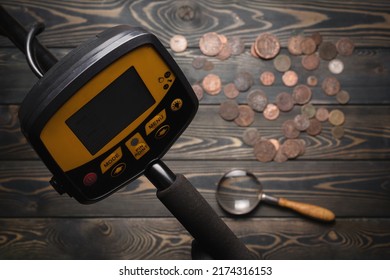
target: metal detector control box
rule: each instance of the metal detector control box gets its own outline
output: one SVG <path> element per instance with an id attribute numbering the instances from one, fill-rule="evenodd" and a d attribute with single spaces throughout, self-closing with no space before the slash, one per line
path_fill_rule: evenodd
<path id="1" fill-rule="evenodd" d="M 36 84 L 28 94 L 20 109 L 19 115 L 22 131 L 40 157 L 53 174 L 52 185 L 61 193 L 66 192 L 82 203 L 93 203 L 111 194 L 127 183 L 141 175 L 149 165 L 163 156 L 193 119 L 198 107 L 198 101 L 185 76 L 165 48 L 155 36 L 142 29 L 122 25 L 104 31 L 91 40 L 73 50 L 51 68 Z"/>

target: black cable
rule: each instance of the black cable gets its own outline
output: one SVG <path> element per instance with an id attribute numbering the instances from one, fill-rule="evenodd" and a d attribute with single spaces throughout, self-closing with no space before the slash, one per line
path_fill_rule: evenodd
<path id="1" fill-rule="evenodd" d="M 33 72 L 38 78 L 42 78 L 44 73 L 44 72 L 37 61 L 36 57 L 33 55 L 32 46 L 32 42 L 36 35 L 40 34 L 44 29 L 45 27 L 43 23 L 42 22 L 38 22 L 33 24 L 33 25 L 29 31 L 27 37 L 25 49 L 26 49 L 26 56 L 28 64 Z"/>

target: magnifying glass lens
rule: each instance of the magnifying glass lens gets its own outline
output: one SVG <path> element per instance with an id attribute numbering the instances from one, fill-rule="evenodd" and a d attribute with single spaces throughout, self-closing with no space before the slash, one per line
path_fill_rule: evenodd
<path id="1" fill-rule="evenodd" d="M 217 191 L 216 195 L 218 203 L 223 209 L 229 213 L 237 215 L 245 214 L 250 212 L 257 206 L 259 202 L 261 197 L 262 187 L 260 183 L 254 175 L 243 170 L 234 170 L 227 173 L 223 176 L 219 182 Z"/>

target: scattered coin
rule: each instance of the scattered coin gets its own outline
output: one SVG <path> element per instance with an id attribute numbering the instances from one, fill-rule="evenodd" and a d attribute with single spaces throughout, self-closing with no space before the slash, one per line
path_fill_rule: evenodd
<path id="1" fill-rule="evenodd" d="M 309 37 L 305 37 L 301 42 L 301 47 L 302 53 L 308 55 L 313 54 L 316 50 L 317 46 L 316 43 L 313 38 Z"/>
<path id="2" fill-rule="evenodd" d="M 341 104 L 347 104 L 349 102 L 350 98 L 350 96 L 348 92 L 344 90 L 340 90 L 336 95 L 336 97 L 337 101 Z"/>
<path id="3" fill-rule="evenodd" d="M 274 146 L 277 152 L 279 150 L 280 146 L 280 142 L 276 139 L 269 139 L 269 140 Z"/>
<path id="4" fill-rule="evenodd" d="M 275 147 L 270 141 L 266 140 L 261 140 L 257 142 L 254 147 L 254 154 L 257 160 L 261 162 L 268 162 L 272 161 L 276 154 L 276 150 Z"/>
<path id="5" fill-rule="evenodd" d="M 280 112 L 278 108 L 275 104 L 268 104 L 264 110 L 263 113 L 264 117 L 268 120 L 274 120 L 278 118 Z"/>
<path id="6" fill-rule="evenodd" d="M 333 137 L 337 139 L 339 139 L 343 138 L 344 134 L 344 128 L 341 126 L 335 126 L 331 129 L 332 135 Z"/>
<path id="7" fill-rule="evenodd" d="M 314 32 L 311 36 L 315 42 L 318 47 L 322 42 L 323 41 L 322 36 L 319 32 Z"/>
<path id="8" fill-rule="evenodd" d="M 282 80 L 285 86 L 292 87 L 296 85 L 298 81 L 298 76 L 296 72 L 291 70 L 290 70 L 286 72 L 285 72 L 282 77 Z"/>
<path id="9" fill-rule="evenodd" d="M 334 59 L 329 62 L 328 67 L 329 71 L 334 74 L 338 74 L 342 73 L 344 69 L 344 65 L 342 61 L 339 59 Z"/>
<path id="10" fill-rule="evenodd" d="M 237 118 L 239 114 L 239 110 L 237 102 L 233 100 L 229 100 L 225 101 L 220 104 L 219 113 L 220 115 L 224 120 L 231 121 Z"/>
<path id="11" fill-rule="evenodd" d="M 296 128 L 294 120 L 286 120 L 282 125 L 282 129 L 283 135 L 287 138 L 291 139 L 293 138 L 297 138 L 301 132 Z"/>
<path id="12" fill-rule="evenodd" d="M 308 86 L 301 84 L 294 87 L 292 95 L 293 99 L 296 104 L 301 104 L 299 105 L 305 104 L 310 101 L 310 100 L 312 96 L 312 92 L 311 90 Z"/>
<path id="13" fill-rule="evenodd" d="M 260 82 L 265 86 L 269 86 L 273 85 L 273 84 L 275 80 L 275 76 L 272 72 L 268 71 L 264 71 L 260 76 Z"/>
<path id="14" fill-rule="evenodd" d="M 251 125 L 254 121 L 255 112 L 254 112 L 252 108 L 247 105 L 239 105 L 238 108 L 239 113 L 238 116 L 234 121 L 237 125 L 243 127 L 247 127 Z"/>
<path id="15" fill-rule="evenodd" d="M 311 86 L 312 87 L 316 86 L 318 84 L 318 80 L 316 76 L 312 75 L 308 77 L 307 80 L 307 85 Z"/>
<path id="16" fill-rule="evenodd" d="M 301 55 L 302 53 L 301 42 L 303 41 L 304 37 L 301 35 L 297 35 L 295 36 L 291 36 L 288 41 L 288 51 L 293 55 Z"/>
<path id="17" fill-rule="evenodd" d="M 323 42 L 319 47 L 319 55 L 322 59 L 326 60 L 330 60 L 334 59 L 337 55 L 337 51 L 336 47 L 333 43 L 329 42 Z"/>
<path id="18" fill-rule="evenodd" d="M 276 162 L 280 163 L 285 162 L 288 160 L 288 157 L 283 153 L 282 148 L 282 144 L 281 146 L 278 150 L 277 151 L 275 156 L 273 160 Z"/>
<path id="19" fill-rule="evenodd" d="M 219 37 L 222 44 L 224 45 L 228 43 L 228 40 L 226 36 L 222 34 L 218 34 Z"/>
<path id="20" fill-rule="evenodd" d="M 282 153 L 286 155 L 289 159 L 293 159 L 297 157 L 299 154 L 301 149 L 299 144 L 297 140 L 295 139 L 288 139 L 282 144 L 281 149 Z"/>
<path id="21" fill-rule="evenodd" d="M 258 89 L 259 90 L 254 90 L 249 93 L 247 97 L 247 101 L 249 106 L 254 110 L 258 112 L 262 112 L 265 108 L 268 102 L 268 100 L 264 92 L 263 91 Z"/>
<path id="22" fill-rule="evenodd" d="M 255 44 L 254 42 L 251 46 L 250 52 L 252 56 L 256 58 L 260 58 L 258 54 L 256 52 L 255 48 Z"/>
<path id="23" fill-rule="evenodd" d="M 327 121 L 329 116 L 329 113 L 327 109 L 323 107 L 321 107 L 317 109 L 316 114 L 315 116 L 318 121 L 323 122 Z"/>
<path id="24" fill-rule="evenodd" d="M 277 71 L 281 72 L 285 72 L 289 70 L 291 66 L 291 61 L 290 57 L 284 54 L 279 54 L 273 61 L 274 66 Z"/>
<path id="25" fill-rule="evenodd" d="M 208 71 L 212 70 L 213 68 L 214 70 L 214 64 L 213 62 L 206 59 L 203 67 L 203 70 Z"/>
<path id="26" fill-rule="evenodd" d="M 353 41 L 348 38 L 340 38 L 336 43 L 336 47 L 339 54 L 343 56 L 349 56 L 353 54 L 354 48 L 355 47 Z"/>
<path id="27" fill-rule="evenodd" d="M 245 45 L 241 38 L 237 36 L 232 36 L 234 37 L 229 38 L 228 43 L 230 46 L 232 53 L 232 55 L 239 55 L 243 53 L 245 49 Z"/>
<path id="28" fill-rule="evenodd" d="M 232 51 L 230 45 L 226 43 L 224 43 L 222 48 L 220 52 L 217 54 L 216 58 L 218 58 L 220 60 L 225 60 L 231 57 L 232 53 Z"/>
<path id="29" fill-rule="evenodd" d="M 220 77 L 214 74 L 209 74 L 205 76 L 202 82 L 202 86 L 203 88 L 206 92 L 207 93 L 211 95 L 217 95 L 221 90 L 221 82 Z"/>
<path id="30" fill-rule="evenodd" d="M 234 83 L 237 89 L 241 92 L 247 91 L 253 84 L 253 79 L 252 75 L 248 72 L 240 72 L 235 76 Z"/>
<path id="31" fill-rule="evenodd" d="M 221 41 L 220 36 L 215 32 L 210 32 L 205 34 L 200 38 L 199 45 L 200 49 L 203 54 L 207 56 L 216 56 L 222 49 L 223 45 Z"/>
<path id="32" fill-rule="evenodd" d="M 251 146 L 253 146 L 260 140 L 261 136 L 259 130 L 255 128 L 248 128 L 244 131 L 243 136 L 243 142 L 248 145 Z"/>
<path id="33" fill-rule="evenodd" d="M 170 48 L 171 48 L 173 52 L 182 52 L 186 50 L 187 48 L 187 39 L 182 35 L 174 35 L 170 40 Z"/>
<path id="34" fill-rule="evenodd" d="M 329 96 L 333 96 L 337 94 L 340 90 L 341 87 L 339 81 L 334 77 L 330 76 L 330 77 L 325 78 L 322 84 L 322 88 L 327 95 Z"/>
<path id="35" fill-rule="evenodd" d="M 337 109 L 333 109 L 329 114 L 329 118 L 328 119 L 331 124 L 335 126 L 339 126 L 343 124 L 345 121 L 345 117 L 343 112 Z"/>
<path id="36" fill-rule="evenodd" d="M 316 113 L 316 109 L 313 104 L 309 103 L 304 105 L 301 108 L 301 113 L 309 118 L 309 119 L 314 117 Z"/>
<path id="37" fill-rule="evenodd" d="M 257 54 L 260 58 L 266 59 L 270 59 L 273 58 L 279 53 L 280 49 L 280 44 L 278 39 L 275 35 L 268 33 L 262 33 L 256 38 L 255 45 L 255 50 Z"/>
<path id="38" fill-rule="evenodd" d="M 304 68 L 309 71 L 312 71 L 318 68 L 320 64 L 320 59 L 318 55 L 314 53 L 315 54 L 306 55 L 302 57 L 301 63 Z"/>
<path id="39" fill-rule="evenodd" d="M 192 88 L 195 93 L 195 96 L 196 94 L 198 100 L 201 100 L 203 97 L 203 89 L 199 84 L 195 84 L 191 86 L 193 87 Z"/>
<path id="40" fill-rule="evenodd" d="M 206 60 L 206 58 L 202 57 L 195 57 L 192 62 L 192 65 L 194 69 L 202 69 L 204 67 Z"/>
<path id="41" fill-rule="evenodd" d="M 306 145 L 304 140 L 302 139 L 296 139 L 298 144 L 299 144 L 300 148 L 299 156 L 305 155 L 304 154 L 306 150 Z"/>
<path id="42" fill-rule="evenodd" d="M 276 97 L 276 105 L 279 109 L 279 110 L 283 112 L 287 112 L 291 110 L 294 106 L 294 101 L 292 95 L 286 92 L 281 92 L 283 93 L 279 93 Z"/>
<path id="43" fill-rule="evenodd" d="M 239 94 L 239 92 L 234 83 L 229 83 L 224 86 L 223 91 L 226 97 L 232 99 L 236 98 Z"/>
<path id="44" fill-rule="evenodd" d="M 300 114 L 295 116 L 294 121 L 295 128 L 300 131 L 304 131 L 308 128 L 310 124 L 310 120 L 309 119 L 306 115 L 302 114 Z"/>
<path id="45" fill-rule="evenodd" d="M 306 133 L 312 136 L 315 136 L 320 134 L 322 130 L 322 126 L 320 122 L 316 119 L 310 119 L 310 124 L 308 128 L 306 129 Z"/>

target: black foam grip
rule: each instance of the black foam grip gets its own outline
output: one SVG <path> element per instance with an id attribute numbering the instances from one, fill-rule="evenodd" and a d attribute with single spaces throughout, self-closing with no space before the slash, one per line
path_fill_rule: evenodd
<path id="1" fill-rule="evenodd" d="M 160 200 L 170 211 L 188 231 L 214 259 L 255 259 L 255 257 L 227 226 L 216 213 L 201 195 L 184 176 L 180 174 L 176 174 L 176 180 L 171 186 L 165 189 L 157 191 L 157 196 Z"/>

